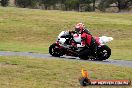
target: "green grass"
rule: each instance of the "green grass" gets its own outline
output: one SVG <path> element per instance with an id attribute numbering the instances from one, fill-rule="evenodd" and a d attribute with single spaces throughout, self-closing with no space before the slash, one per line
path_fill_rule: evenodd
<path id="1" fill-rule="evenodd" d="M 84 68 L 84 69 L 89 71 L 90 77 L 92 79 L 128 79 L 132 80 L 132 69 L 130 68 L 114 66 L 110 65 L 96 64 L 92 62 L 76 61 L 78 60 L 72 61 L 74 60 L 55 59 L 42 59 L 36 58 L 34 59 L 30 57 L 7 57 L 1 56 L 0 59 L 0 88 L 82 88 L 79 83 L 78 80 L 78 79 L 81 75 L 81 69 Z M 116 88 L 117 86 L 114 87 L 110 86 L 92 86 L 89 88 Z M 118 88 L 131 88 L 132 86 L 118 86 Z M 88 88 L 90 87 L 85 87 Z"/>
<path id="2" fill-rule="evenodd" d="M 110 46 L 112 50 L 112 54 L 111 58 L 114 59 L 132 60 L 132 39 L 132 15 L 129 13 L 101 13 L 76 12 L 66 11 L 59 11 L 45 10 L 27 9 L 8 7 L 6 8 L 0 7 L 0 51 L 19 51 L 44 53 L 48 53 L 48 49 L 49 45 L 55 42 L 56 38 L 60 31 L 65 30 L 72 30 L 74 25 L 79 22 L 84 22 L 86 26 L 87 27 L 88 27 L 94 36 L 98 36 L 105 35 L 114 37 L 114 41 L 113 41 L 108 45 Z"/>
<path id="3" fill-rule="evenodd" d="M 36 53 L 34 52 L 39 53 L 47 53 L 49 44 L 45 43 L 41 44 L 42 43 L 38 44 L 33 43 L 35 44 L 26 43 L 25 41 L 25 43 L 21 42 L 0 42 L 0 51 L 8 51 L 21 52 L 19 51 L 24 52 L 32 52 Z M 45 47 L 46 45 L 47 47 Z"/>

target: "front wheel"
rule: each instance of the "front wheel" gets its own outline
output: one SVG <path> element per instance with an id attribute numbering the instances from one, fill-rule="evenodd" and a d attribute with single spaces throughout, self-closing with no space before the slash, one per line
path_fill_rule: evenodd
<path id="1" fill-rule="evenodd" d="M 57 57 L 58 57 L 62 56 L 61 51 L 57 45 L 56 43 L 52 43 L 54 44 L 50 45 L 49 50 L 50 55 Z"/>
<path id="2" fill-rule="evenodd" d="M 111 54 L 111 49 L 106 45 L 102 45 L 104 46 L 99 47 L 97 54 L 98 56 L 97 60 L 101 60 L 99 61 L 105 60 L 109 58 Z"/>

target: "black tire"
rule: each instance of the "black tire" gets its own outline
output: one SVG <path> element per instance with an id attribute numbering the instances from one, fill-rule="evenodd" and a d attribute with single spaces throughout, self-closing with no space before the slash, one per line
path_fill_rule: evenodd
<path id="1" fill-rule="evenodd" d="M 52 43 L 54 44 L 50 45 L 49 50 L 49 54 L 55 57 L 59 57 L 62 56 L 61 51 L 58 47 L 56 43 Z"/>
<path id="2" fill-rule="evenodd" d="M 89 59 L 88 55 L 89 57 L 90 51 L 88 49 L 84 49 L 80 51 L 79 54 L 79 58 L 83 60 L 88 60 Z"/>
<path id="3" fill-rule="evenodd" d="M 84 60 L 88 60 L 89 58 L 85 56 L 79 56 L 80 59 Z"/>
<path id="4" fill-rule="evenodd" d="M 111 49 L 106 45 L 102 45 L 104 46 L 101 46 L 98 50 L 97 54 L 98 56 L 96 60 L 103 61 L 101 60 L 105 60 L 109 58 L 111 54 Z"/>

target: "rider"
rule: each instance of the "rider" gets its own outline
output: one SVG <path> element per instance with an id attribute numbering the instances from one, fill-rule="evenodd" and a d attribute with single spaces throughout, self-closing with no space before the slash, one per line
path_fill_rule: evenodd
<path id="1" fill-rule="evenodd" d="M 89 30 L 86 29 L 83 23 L 79 23 L 75 25 L 75 32 L 79 33 L 80 35 L 81 33 L 81 42 L 82 46 L 86 47 L 85 50 L 84 50 L 79 53 L 79 57 L 84 57 L 85 55 L 92 54 L 96 57 L 97 52 L 96 54 L 97 49 L 97 45 L 94 38 L 93 37 L 89 31 Z M 90 52 L 91 52 L 91 53 L 90 54 Z"/>

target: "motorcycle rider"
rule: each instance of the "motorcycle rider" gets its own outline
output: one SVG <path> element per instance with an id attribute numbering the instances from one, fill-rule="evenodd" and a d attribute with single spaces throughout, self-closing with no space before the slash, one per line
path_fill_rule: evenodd
<path id="1" fill-rule="evenodd" d="M 81 34 L 81 43 L 83 47 L 84 45 L 84 50 L 79 53 L 79 57 L 82 58 L 86 58 L 86 56 L 91 55 L 91 54 L 96 57 L 97 55 L 97 45 L 95 40 L 89 31 L 89 30 L 86 29 L 83 23 L 79 23 L 75 25 L 75 32 L 78 32 L 76 33 Z"/>

